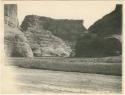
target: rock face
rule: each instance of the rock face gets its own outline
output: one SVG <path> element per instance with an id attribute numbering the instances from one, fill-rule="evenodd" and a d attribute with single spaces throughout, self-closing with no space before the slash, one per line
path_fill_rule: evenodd
<path id="1" fill-rule="evenodd" d="M 54 56 L 67 57 L 76 55 L 78 57 L 99 57 L 108 56 L 121 55 L 122 51 L 122 42 L 121 38 L 122 26 L 122 7 L 121 5 L 117 5 L 115 10 L 105 16 L 101 19 L 94 23 L 87 31 L 83 25 L 83 21 L 81 20 L 76 20 L 58 19 L 54 19 L 46 17 L 41 16 L 31 15 L 26 16 L 19 29 L 17 14 L 17 5 L 15 4 L 5 4 L 4 7 L 4 18 L 5 23 L 4 27 L 5 33 L 5 40 L 4 38 L 5 44 L 5 51 L 7 56 L 22 57 L 44 56 Z"/>
<path id="2" fill-rule="evenodd" d="M 31 47 L 34 54 L 34 56 L 62 56 L 66 57 L 70 56 L 71 50 L 70 46 L 66 45 L 64 41 L 57 37 L 53 35 L 52 35 L 50 31 L 45 31 L 47 30 L 41 29 L 37 30 L 37 29 L 33 27 L 32 29 L 29 28 L 26 32 L 25 30 L 25 34 L 29 42 Z"/>
<path id="3" fill-rule="evenodd" d="M 22 23 L 21 27 L 23 31 L 25 31 L 30 27 L 37 24 L 39 28 L 40 27 L 43 28 L 45 30 L 51 31 L 52 34 L 60 38 L 66 42 L 72 44 L 73 46 L 73 43 L 77 41 L 78 37 L 86 30 L 84 26 L 83 25 L 83 21 L 81 20 L 74 20 L 58 19 L 54 19 L 46 17 L 39 16 L 33 15 L 28 15 L 28 17 L 27 15 Z"/>
<path id="4" fill-rule="evenodd" d="M 114 34 L 116 34 L 120 35 L 122 31 L 122 5 L 117 5 L 114 11 L 113 11 L 105 16 L 101 19 L 96 22 L 88 29 L 91 33 L 95 33 L 99 35 L 100 36 L 104 36 L 102 37 L 106 36 L 110 36 Z"/>
<path id="5" fill-rule="evenodd" d="M 33 24 L 30 22 L 29 21 L 30 27 L 29 26 L 25 32 L 23 29 L 23 31 L 29 42 L 31 47 L 34 54 L 34 56 L 61 56 L 66 57 L 70 56 L 71 51 L 72 51 L 70 47 L 70 46 L 67 45 L 64 41 L 57 37 L 53 35 L 50 31 L 46 30 L 42 27 L 42 24 L 40 27 L 39 23 L 35 23 L 38 21 L 34 21 Z"/>
<path id="6" fill-rule="evenodd" d="M 4 4 L 4 16 L 5 20 L 4 18 L 5 24 L 9 25 L 9 26 L 14 28 L 17 27 L 18 27 L 18 23 L 17 12 L 17 5 L 15 4 Z"/>
<path id="7" fill-rule="evenodd" d="M 36 57 L 37 56 L 69 56 L 72 52 L 78 38 L 81 34 L 83 34 L 86 29 L 82 26 L 83 22 L 82 20 L 67 20 L 53 19 L 46 17 L 42 17 L 34 15 L 27 15 L 22 23 L 21 28 L 23 32 L 24 32 L 30 43 L 30 45 Z"/>
<path id="8" fill-rule="evenodd" d="M 5 4 L 4 7 L 4 22 L 5 20 L 4 27 L 4 32 L 5 30 L 4 36 L 4 40 L 5 52 L 7 56 L 12 57 L 33 57 L 33 54 L 31 49 L 28 43 L 27 39 L 24 35 L 24 33 L 19 30 L 18 27 L 17 11 L 17 5 L 15 4 Z"/>
<path id="9" fill-rule="evenodd" d="M 105 16 L 101 19 L 96 22 L 88 29 L 89 33 L 85 34 L 87 35 L 81 36 L 78 40 L 78 42 L 76 46 L 76 56 L 81 57 L 99 57 L 106 56 L 121 55 L 122 51 L 121 35 L 122 29 L 122 5 L 117 5 L 114 11 L 113 11 Z"/>

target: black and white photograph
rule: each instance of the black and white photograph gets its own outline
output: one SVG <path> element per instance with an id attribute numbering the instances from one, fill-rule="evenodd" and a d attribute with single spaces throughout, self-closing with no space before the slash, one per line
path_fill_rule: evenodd
<path id="1" fill-rule="evenodd" d="M 123 1 L 102 1 L 100 0 L 96 1 L 92 0 L 88 1 L 39 1 L 22 1 L 17 0 L 13 1 L 3 1 L 2 5 L 3 5 L 2 11 L 3 17 L 3 48 L 4 51 L 1 63 L 5 63 L 0 67 L 2 68 L 0 71 L 3 75 L 1 79 L 1 91 L 0 93 L 5 94 L 9 93 L 14 94 L 21 94 L 25 93 L 32 94 L 42 94 L 40 93 L 49 94 L 76 94 L 74 95 L 83 94 L 105 94 L 103 95 L 110 94 L 114 95 L 117 94 L 122 94 L 123 90 L 122 77 L 122 60 L 122 45 L 123 41 L 122 37 L 123 31 Z"/>

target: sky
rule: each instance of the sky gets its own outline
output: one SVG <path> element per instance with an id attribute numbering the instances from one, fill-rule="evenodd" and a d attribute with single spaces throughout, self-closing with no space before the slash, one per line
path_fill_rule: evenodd
<path id="1" fill-rule="evenodd" d="M 21 24 L 24 19 L 26 15 L 36 15 L 49 17 L 59 19 L 66 19 L 83 20 L 83 25 L 87 28 L 88 28 L 95 22 L 99 19 L 100 19 L 105 15 L 109 13 L 114 10 L 117 3 L 122 3 L 122 1 L 117 2 L 113 1 L 39 1 L 33 2 L 35 1 L 30 2 L 26 1 L 13 1 L 9 2 L 4 2 L 7 3 L 14 3 L 18 5 L 18 14 L 19 24 Z"/>

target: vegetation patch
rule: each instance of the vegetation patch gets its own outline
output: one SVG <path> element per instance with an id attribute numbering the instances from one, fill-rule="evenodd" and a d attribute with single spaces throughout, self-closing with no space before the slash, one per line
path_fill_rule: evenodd
<path id="1" fill-rule="evenodd" d="M 114 57 L 98 58 L 84 58 L 86 59 L 82 58 L 62 58 L 56 57 L 54 58 L 8 58 L 9 64 L 21 67 L 35 69 L 42 69 L 53 70 L 66 71 L 73 72 L 90 73 L 102 74 L 111 75 L 122 75 L 122 70 L 121 57 Z"/>

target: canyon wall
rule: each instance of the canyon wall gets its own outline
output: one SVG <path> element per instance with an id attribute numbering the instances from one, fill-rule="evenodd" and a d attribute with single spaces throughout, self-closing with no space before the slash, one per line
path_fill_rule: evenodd
<path id="1" fill-rule="evenodd" d="M 6 56 L 11 57 L 33 57 L 33 54 L 26 37 L 25 37 L 24 33 L 20 31 L 18 27 L 19 27 L 18 23 L 17 12 L 17 5 L 15 4 L 5 4 L 4 7 L 4 45 Z"/>
<path id="2" fill-rule="evenodd" d="M 78 39 L 81 34 L 84 34 L 84 31 L 86 31 L 85 27 L 83 25 L 83 21 L 81 20 L 77 20 L 59 19 L 54 19 L 47 17 L 40 16 L 34 15 L 27 15 L 21 25 L 21 29 L 28 39 L 31 45 L 31 47 L 32 49 L 33 47 L 34 49 L 33 44 L 38 44 L 36 45 L 40 48 L 38 49 L 36 46 L 35 48 L 37 48 L 35 51 L 37 51 L 41 52 L 41 55 L 47 55 L 43 53 L 46 49 L 43 49 L 44 47 L 54 51 L 55 51 L 56 56 L 61 54 L 56 53 L 58 49 L 59 53 L 60 52 L 64 51 L 65 52 L 60 55 L 72 56 L 74 56 L 74 51 L 77 39 Z M 52 36 L 53 38 L 53 39 L 51 38 Z M 54 53 L 53 51 L 52 55 Z M 33 51 L 35 50 L 33 49 Z M 33 35 L 35 36 L 32 36 Z M 35 39 L 36 38 L 38 39 Z M 54 39 L 56 40 L 53 40 Z M 57 50 L 56 49 L 57 47 Z"/>
<path id="3" fill-rule="evenodd" d="M 80 57 L 97 57 L 110 56 L 121 55 L 122 53 L 122 42 L 121 38 L 122 30 L 122 5 L 117 5 L 114 11 L 113 11 L 94 23 L 87 31 L 83 24 L 83 20 L 61 19 L 53 19 L 49 17 L 46 17 L 34 15 L 27 15 L 24 19 L 21 25 L 19 26 L 18 22 L 17 9 L 17 5 L 15 4 L 5 4 L 4 7 L 4 22 L 5 20 L 4 26 L 5 34 L 4 38 L 5 46 L 5 51 L 7 56 L 18 57 L 37 57 L 48 56 L 69 57 L 73 56 Z"/>
<path id="4" fill-rule="evenodd" d="M 97 21 L 87 30 L 90 32 L 85 35 L 80 37 L 79 36 L 78 42 L 77 40 L 76 51 L 76 56 L 81 57 L 97 57 L 110 56 L 121 55 L 122 53 L 122 42 L 121 38 L 122 30 L 122 5 L 116 5 L 116 6 L 115 10 L 108 14 L 104 16 L 104 17 Z"/>

